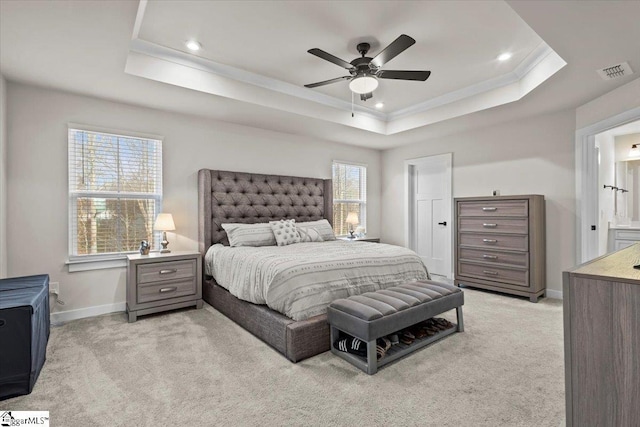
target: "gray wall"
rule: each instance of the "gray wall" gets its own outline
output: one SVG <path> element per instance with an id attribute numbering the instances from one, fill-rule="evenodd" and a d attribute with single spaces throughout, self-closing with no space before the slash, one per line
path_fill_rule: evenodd
<path id="1" fill-rule="evenodd" d="M 139 107 L 18 84 L 10 82 L 8 86 L 8 118 L 11 124 L 8 136 L 8 216 L 9 276 L 49 272 L 53 281 L 60 281 L 60 298 L 66 302 L 64 311 L 125 302 L 125 269 L 121 268 L 84 272 L 68 273 L 65 264 L 68 253 L 67 123 L 72 122 L 110 128 L 163 135 L 164 202 L 163 211 L 172 213 L 176 224 L 176 234 L 170 234 L 171 248 L 175 250 L 197 250 L 197 170 L 202 168 L 330 178 L 332 159 L 360 162 L 368 164 L 368 231 L 372 237 L 380 234 L 380 204 L 381 172 L 379 151 L 275 132 Z"/>
<path id="2" fill-rule="evenodd" d="M 385 242 L 404 245 L 404 237 L 406 210 L 404 206 L 404 160 L 451 152 L 453 153 L 453 197 L 489 196 L 494 189 L 500 190 L 500 195 L 529 194 L 543 194 L 546 200 L 547 258 L 547 287 L 555 292 L 551 296 L 560 296 L 562 271 L 574 265 L 575 256 L 575 188 L 574 152 L 575 110 L 561 112 L 493 126 L 471 132 L 465 132 L 385 151 L 382 160 L 383 176 L 382 199 L 382 238 Z"/>

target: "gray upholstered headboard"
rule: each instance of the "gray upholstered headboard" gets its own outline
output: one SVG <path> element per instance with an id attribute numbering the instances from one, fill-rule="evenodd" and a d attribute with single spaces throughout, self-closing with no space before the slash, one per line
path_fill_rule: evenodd
<path id="1" fill-rule="evenodd" d="M 312 178 L 258 174 L 202 169 L 198 173 L 199 229 L 199 251 L 204 255 L 211 245 L 218 243 L 229 245 L 226 233 L 221 227 L 221 223 L 259 223 L 283 219 L 294 219 L 298 222 L 318 220 L 325 218 L 332 224 L 333 210 L 332 180 Z"/>

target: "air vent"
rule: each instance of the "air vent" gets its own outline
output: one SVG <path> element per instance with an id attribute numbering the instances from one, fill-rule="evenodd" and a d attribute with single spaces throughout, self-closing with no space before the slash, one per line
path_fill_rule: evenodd
<path id="1" fill-rule="evenodd" d="M 631 68 L 627 62 L 621 63 L 604 68 L 596 71 L 604 80 L 611 80 L 626 76 L 633 74 L 633 72 Z"/>

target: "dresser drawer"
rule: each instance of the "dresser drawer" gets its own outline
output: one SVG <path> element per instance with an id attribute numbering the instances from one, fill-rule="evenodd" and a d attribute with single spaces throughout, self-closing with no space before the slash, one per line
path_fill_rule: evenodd
<path id="1" fill-rule="evenodd" d="M 506 252 L 482 250 L 478 249 L 460 248 L 459 251 L 459 259 L 462 261 L 468 260 L 473 261 L 479 261 L 483 262 L 505 264 L 520 267 L 528 267 L 529 263 L 529 254 L 526 252 Z"/>
<path id="2" fill-rule="evenodd" d="M 494 266 L 482 265 L 463 262 L 459 262 L 459 274 L 465 276 L 479 278 L 498 282 L 502 282 L 525 287 L 528 287 L 529 283 L 529 277 L 528 270 L 524 269 L 513 269 Z"/>
<path id="3" fill-rule="evenodd" d="M 489 233 L 494 232 L 501 233 L 528 234 L 528 220 L 526 217 L 520 218 L 476 218 L 464 217 L 459 219 L 459 223 L 458 227 L 460 232 L 485 232 Z"/>
<path id="4" fill-rule="evenodd" d="M 468 217 L 472 216 L 481 217 L 528 217 L 528 200 L 500 200 L 490 201 L 472 201 L 458 202 L 457 211 L 459 217 Z"/>
<path id="5" fill-rule="evenodd" d="M 483 248 L 488 248 L 512 250 L 523 251 L 528 251 L 528 235 L 502 235 L 485 233 L 483 234 L 459 233 L 459 245 L 464 246 L 469 246 Z"/>
<path id="6" fill-rule="evenodd" d="M 137 301 L 139 304 L 166 299 L 194 295 L 196 292 L 196 282 L 195 278 L 185 280 L 175 281 L 157 284 L 152 284 L 144 286 L 139 285 L 137 289 Z"/>
<path id="7" fill-rule="evenodd" d="M 137 268 L 137 283 L 141 284 L 159 282 L 167 280 L 177 280 L 191 278 L 195 277 L 196 273 L 196 260 L 183 260 L 185 261 L 162 262 L 139 265 Z"/>

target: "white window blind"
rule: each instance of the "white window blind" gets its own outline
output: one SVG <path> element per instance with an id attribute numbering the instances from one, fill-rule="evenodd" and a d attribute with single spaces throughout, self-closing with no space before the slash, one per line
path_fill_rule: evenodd
<path id="1" fill-rule="evenodd" d="M 333 183 L 333 222 L 334 232 L 339 236 L 347 235 L 350 228 L 346 221 L 347 217 L 350 212 L 354 212 L 358 215 L 359 224 L 353 225 L 354 231 L 357 227 L 361 227 L 366 230 L 366 189 L 367 185 L 366 174 L 367 169 L 365 165 L 349 164 L 335 161 L 333 164 L 333 171 L 332 175 Z"/>
<path id="2" fill-rule="evenodd" d="M 162 140 L 142 138 L 80 129 L 70 127 L 68 135 L 69 146 L 70 260 L 91 257 L 104 258 L 138 250 L 141 241 L 146 240 L 154 243 L 154 247 L 158 247 L 159 233 L 154 233 L 153 225 L 162 203 Z"/>

